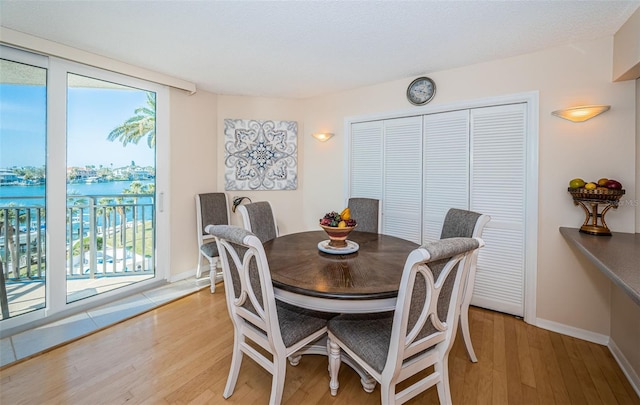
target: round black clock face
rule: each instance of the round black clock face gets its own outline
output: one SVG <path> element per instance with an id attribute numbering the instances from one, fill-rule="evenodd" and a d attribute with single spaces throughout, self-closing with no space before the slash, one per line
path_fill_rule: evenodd
<path id="1" fill-rule="evenodd" d="M 407 89 L 407 98 L 409 102 L 415 105 L 423 105 L 429 102 L 434 97 L 436 89 L 435 82 L 434 84 L 433 80 L 427 77 L 420 77 L 411 82 Z"/>

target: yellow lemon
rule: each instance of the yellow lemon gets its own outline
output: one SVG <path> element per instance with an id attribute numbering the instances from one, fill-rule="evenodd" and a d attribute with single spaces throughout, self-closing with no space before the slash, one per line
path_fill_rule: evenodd
<path id="1" fill-rule="evenodd" d="M 585 189 L 592 190 L 597 188 L 597 185 L 595 184 L 596 183 L 591 182 L 587 183 L 584 187 Z"/>
<path id="2" fill-rule="evenodd" d="M 338 224 L 338 228 L 342 228 L 346 227 L 346 222 L 344 221 L 340 221 Z"/>
<path id="3" fill-rule="evenodd" d="M 340 214 L 340 218 L 343 220 L 349 220 L 351 217 L 350 209 L 347 206 Z"/>

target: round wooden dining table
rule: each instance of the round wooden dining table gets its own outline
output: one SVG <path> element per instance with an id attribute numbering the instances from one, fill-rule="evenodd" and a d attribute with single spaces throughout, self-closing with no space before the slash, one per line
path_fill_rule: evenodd
<path id="1" fill-rule="evenodd" d="M 317 244 L 329 238 L 324 231 L 308 231 L 280 236 L 263 244 L 269 265 L 276 298 L 287 303 L 319 311 L 346 313 L 368 313 L 394 310 L 402 273 L 407 256 L 413 250 L 420 246 L 416 243 L 396 237 L 379 234 L 354 231 L 347 238 L 360 246 L 356 252 L 347 254 L 329 254 L 320 250 Z"/>

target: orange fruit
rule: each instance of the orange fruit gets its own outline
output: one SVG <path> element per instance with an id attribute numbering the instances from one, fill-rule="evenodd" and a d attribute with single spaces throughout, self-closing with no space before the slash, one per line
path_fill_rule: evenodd
<path id="1" fill-rule="evenodd" d="M 598 186 L 605 187 L 605 186 L 609 179 L 606 178 L 602 178 L 598 180 L 597 183 Z"/>

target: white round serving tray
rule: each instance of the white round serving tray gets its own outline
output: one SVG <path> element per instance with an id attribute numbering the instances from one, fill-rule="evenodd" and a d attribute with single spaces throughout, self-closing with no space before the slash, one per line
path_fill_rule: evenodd
<path id="1" fill-rule="evenodd" d="M 330 254 L 341 255 L 353 253 L 358 251 L 359 247 L 358 243 L 354 242 L 355 241 L 346 240 L 347 245 L 346 247 L 338 248 L 329 245 L 330 240 L 324 240 L 319 242 L 317 246 L 320 251 Z"/>

